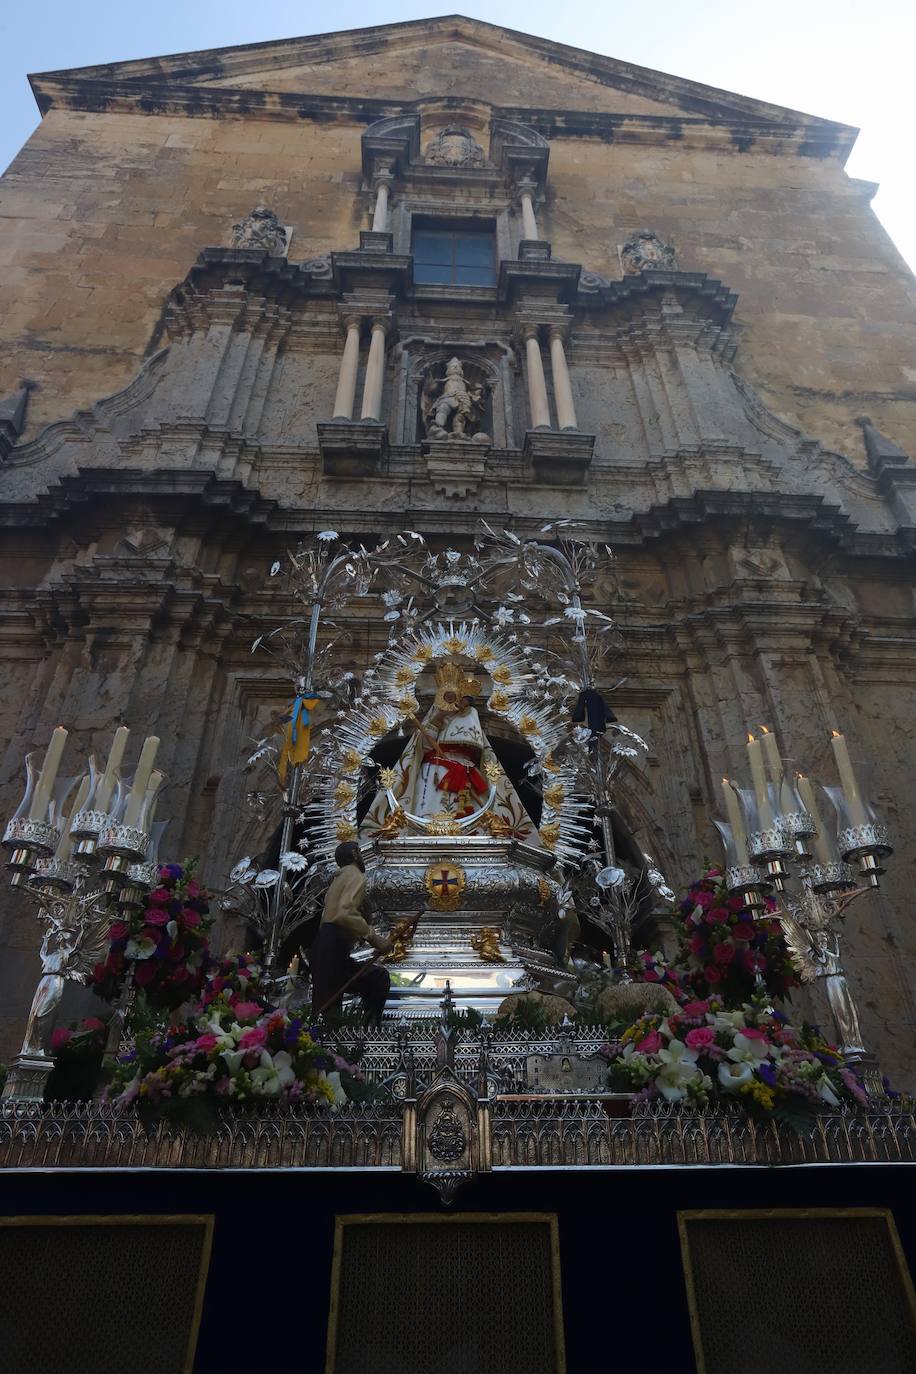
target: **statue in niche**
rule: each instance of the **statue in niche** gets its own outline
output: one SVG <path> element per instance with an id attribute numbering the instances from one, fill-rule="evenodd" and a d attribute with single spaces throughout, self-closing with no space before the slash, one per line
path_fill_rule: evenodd
<path id="1" fill-rule="evenodd" d="M 248 249 L 261 249 L 273 256 L 285 256 L 288 248 L 288 234 L 275 212 L 263 205 L 258 205 L 242 220 L 232 227 L 233 247 Z"/>
<path id="2" fill-rule="evenodd" d="M 641 230 L 630 235 L 622 247 L 620 253 L 621 261 L 625 275 L 637 275 L 645 270 L 656 271 L 679 271 L 674 247 L 663 242 L 652 230 Z"/>
<path id="3" fill-rule="evenodd" d="M 421 412 L 426 437 L 430 439 L 454 439 L 490 442 L 490 435 L 476 429 L 483 417 L 486 404 L 487 389 L 484 384 L 474 385 L 465 378 L 463 365 L 457 357 L 452 357 L 446 365 L 444 377 L 436 377 L 431 370 L 425 378 L 421 398 Z"/>
<path id="4" fill-rule="evenodd" d="M 476 142 L 468 129 L 461 126 L 449 125 L 436 134 L 427 146 L 425 153 L 425 161 L 430 164 L 457 167 L 483 167 L 486 162 L 483 150 Z"/>
<path id="5" fill-rule="evenodd" d="M 465 668 L 449 661 L 435 668 L 436 692 L 434 702 L 421 719 L 416 720 L 416 730 L 391 771 L 382 775 L 382 785 L 361 826 L 362 836 L 388 835 L 386 822 L 391 814 L 386 792 L 390 791 L 398 808 L 425 821 L 439 821 L 443 834 L 457 833 L 454 821 L 475 817 L 464 833 L 519 840 L 541 847 L 537 829 L 492 749 L 473 701 L 481 687 Z"/>

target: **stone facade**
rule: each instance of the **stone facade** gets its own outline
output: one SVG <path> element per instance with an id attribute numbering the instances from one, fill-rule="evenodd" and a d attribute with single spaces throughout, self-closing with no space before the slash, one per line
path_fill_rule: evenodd
<path id="1" fill-rule="evenodd" d="M 851 908 L 849 970 L 867 1038 L 892 1076 L 915 1084 L 916 932 L 909 910 L 915 840 L 916 638 L 916 354 L 912 324 L 913 280 L 868 208 L 868 188 L 842 171 L 854 130 L 459 18 L 33 77 L 44 121 L 3 180 L 0 202 L 0 456 L 3 460 L 2 799 L 7 815 L 18 791 L 22 756 L 65 722 L 79 747 L 102 749 L 121 719 L 162 735 L 174 852 L 203 852 L 211 882 L 266 832 L 243 807 L 245 745 L 283 704 L 285 687 L 250 660 L 250 619 L 275 609 L 265 576 L 279 544 L 326 525 L 363 538 L 413 523 L 432 538 L 467 541 L 480 514 L 529 532 L 556 516 L 577 518 L 616 549 L 618 580 L 598 593 L 618 613 L 625 641 L 614 708 L 651 743 L 647 765 L 624 780 L 619 807 L 645 846 L 680 883 L 714 847 L 717 779 L 743 771 L 743 732 L 764 721 L 776 728 L 785 754 L 829 778 L 829 729 L 843 727 L 858 757 L 870 757 L 898 852 L 881 892 Z M 415 285 L 411 230 L 418 220 L 492 226 L 499 261 L 495 287 Z M 37 971 L 35 924 L 20 900 L 3 899 L 0 1034 L 15 1041 Z M 424 436 L 421 396 L 454 356 L 486 402 L 480 443 Z M 288 235 L 263 247 L 234 247 L 233 230 L 262 205 Z M 622 250 L 646 229 L 678 256 L 640 264 Z M 363 659 L 380 647 L 380 630 L 354 622 L 355 653 Z"/>

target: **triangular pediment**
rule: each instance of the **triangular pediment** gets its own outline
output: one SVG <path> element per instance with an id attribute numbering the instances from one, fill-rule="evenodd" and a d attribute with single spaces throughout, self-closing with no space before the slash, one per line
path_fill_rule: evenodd
<path id="1" fill-rule="evenodd" d="M 855 131 L 825 120 L 477 20 L 448 16 L 347 31 L 40 74 L 30 78 L 43 111 L 77 87 L 96 89 L 100 100 L 155 90 L 167 100 L 171 92 L 198 90 L 211 102 L 222 92 L 247 112 L 272 92 L 280 102 L 306 97 L 403 105 L 424 98 L 461 97 L 483 100 L 503 109 L 549 110 L 661 120 L 681 117 L 698 121 L 753 123 L 830 134 L 847 151 Z"/>
<path id="2" fill-rule="evenodd" d="M 370 93 L 375 98 L 395 101 L 453 97 L 483 100 L 502 107 L 529 107 L 646 115 L 687 114 L 686 110 L 632 91 L 621 89 L 547 62 L 537 53 L 507 53 L 443 34 L 418 35 L 397 45 L 396 50 L 386 49 L 249 72 L 230 78 L 211 78 L 203 84 L 250 90 L 262 89 L 304 94 L 363 96 Z"/>

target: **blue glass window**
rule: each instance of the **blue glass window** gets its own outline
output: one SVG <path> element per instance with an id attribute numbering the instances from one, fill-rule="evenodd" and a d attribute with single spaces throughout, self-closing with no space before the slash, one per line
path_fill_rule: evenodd
<path id="1" fill-rule="evenodd" d="M 413 235 L 414 281 L 418 284 L 435 284 L 493 287 L 496 283 L 495 233 L 486 229 L 468 228 L 435 228 L 415 227 Z"/>

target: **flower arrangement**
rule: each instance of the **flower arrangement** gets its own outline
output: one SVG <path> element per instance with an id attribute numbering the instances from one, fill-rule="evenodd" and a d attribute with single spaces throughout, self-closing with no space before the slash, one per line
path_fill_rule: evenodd
<path id="1" fill-rule="evenodd" d="M 112 1001 L 119 995 L 126 977 L 132 971 L 134 985 L 143 992 L 150 1007 L 173 1010 L 201 991 L 209 961 L 209 894 L 194 879 L 194 861 L 186 861 L 184 866 L 169 864 L 159 868 L 160 885 L 149 893 L 146 907 L 110 925 L 108 956 L 92 971 L 91 984 L 96 993 L 105 1000 Z"/>
<path id="2" fill-rule="evenodd" d="M 860 1081 L 837 1048 L 826 1041 L 816 1027 L 793 1028 L 784 1015 L 747 1002 L 735 1010 L 727 1010 L 722 998 L 716 995 L 685 1002 L 676 1014 L 643 1016 L 603 1050 L 610 1062 L 609 1085 L 616 1090 L 635 1092 L 637 1102 L 660 1097 L 671 1103 L 685 1100 L 699 1106 L 734 1096 L 749 1110 L 798 1125 L 806 1122 L 820 1109 L 839 1106 L 845 1098 L 866 1106 L 868 1100 Z"/>
<path id="3" fill-rule="evenodd" d="M 753 919 L 740 895 L 731 895 L 725 887 L 721 870 L 713 867 L 691 885 L 679 908 L 683 922 L 677 961 L 682 971 L 680 993 L 672 986 L 671 990 L 682 1000 L 685 994 L 701 997 L 717 994 L 728 1004 L 739 1005 L 754 994 L 759 973 L 766 991 L 772 997 L 781 997 L 799 982 L 779 921 L 775 919 Z M 769 910 L 775 910 L 775 904 L 768 898 Z"/>
<path id="4" fill-rule="evenodd" d="M 45 1086 L 45 1100 L 90 1099 L 99 1080 L 108 1028 L 107 1022 L 98 1017 L 91 1016 L 79 1021 L 73 1021 L 66 1027 L 56 1027 L 51 1034 L 49 1047 L 55 1063 Z"/>
<path id="5" fill-rule="evenodd" d="M 258 1000 L 245 1000 L 223 988 L 189 1020 L 138 1042 L 136 1051 L 117 1066 L 107 1097 L 118 1107 L 136 1103 L 158 1115 L 181 1116 L 194 1125 L 194 1116 L 181 1108 L 195 1105 L 209 1109 L 202 1117 L 210 1129 L 220 1105 L 252 1105 L 265 1101 L 337 1106 L 359 1091 L 347 1092 L 360 1083 L 358 1069 L 322 1043 L 317 1030 L 286 1010 L 265 1008 Z"/>

